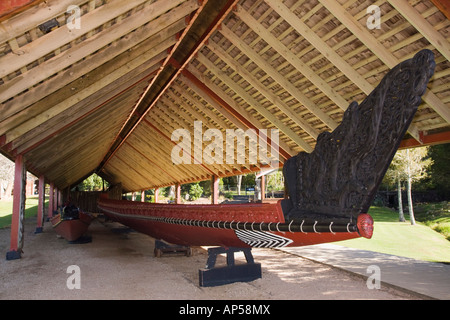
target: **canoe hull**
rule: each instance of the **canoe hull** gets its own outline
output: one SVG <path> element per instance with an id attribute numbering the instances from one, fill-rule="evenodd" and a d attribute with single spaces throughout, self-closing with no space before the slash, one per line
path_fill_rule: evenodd
<path id="1" fill-rule="evenodd" d="M 93 218 L 89 215 L 79 212 L 79 219 L 65 220 L 62 219 L 60 214 L 54 216 L 51 220 L 52 225 L 57 234 L 61 236 L 68 241 L 75 241 L 81 237 L 82 235 L 86 233 Z"/>
<path id="2" fill-rule="evenodd" d="M 154 238 L 164 240 L 170 243 L 187 246 L 257 247 L 267 247 L 272 248 L 301 246 L 345 240 L 362 236 L 369 237 L 368 233 L 361 234 L 360 228 L 355 224 L 340 225 L 331 223 L 324 224 L 317 221 L 284 221 L 280 203 L 270 204 L 197 205 L 185 205 L 140 203 L 123 200 L 114 200 L 100 199 L 98 205 L 107 217 Z M 362 218 L 371 217 L 366 214 Z M 369 227 L 373 227 L 369 220 Z"/>

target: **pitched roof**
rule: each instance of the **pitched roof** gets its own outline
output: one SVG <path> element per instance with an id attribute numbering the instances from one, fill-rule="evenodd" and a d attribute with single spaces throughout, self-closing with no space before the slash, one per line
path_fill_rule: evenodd
<path id="1" fill-rule="evenodd" d="M 187 129 L 192 139 L 192 160 L 198 139 L 207 129 L 217 129 L 225 135 L 226 129 L 278 129 L 280 162 L 299 152 L 313 150 L 319 132 L 332 130 L 340 123 L 344 111 L 352 101 L 361 102 L 392 67 L 426 47 L 435 53 L 436 71 L 405 139 L 404 146 L 425 143 L 441 143 L 450 141 L 449 39 L 450 22 L 433 2 L 410 0 L 377 1 L 373 10 L 368 10 L 368 1 L 228 0 L 203 1 L 191 0 L 110 0 L 56 0 L 40 1 L 22 0 L 22 8 L 0 10 L 0 151 L 12 159 L 18 154 L 24 154 L 28 170 L 37 175 L 43 175 L 62 190 L 95 171 L 113 183 L 121 182 L 125 190 L 132 191 L 208 179 L 213 175 L 225 176 L 262 170 L 266 165 L 251 162 L 246 151 L 246 163 L 200 164 L 172 164 L 171 154 L 177 142 L 170 139 L 176 129 Z M 376 28 L 378 7 L 380 29 Z M 203 140 L 203 148 L 211 143 Z"/>

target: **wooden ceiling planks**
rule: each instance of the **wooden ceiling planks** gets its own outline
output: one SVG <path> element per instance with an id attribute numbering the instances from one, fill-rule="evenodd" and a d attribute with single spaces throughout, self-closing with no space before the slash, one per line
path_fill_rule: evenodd
<path id="1" fill-rule="evenodd" d="M 367 11 L 367 1 L 295 0 L 243 0 L 237 1 L 157 0 L 110 1 L 90 0 L 50 0 L 27 5 L 19 13 L 0 18 L 0 151 L 12 159 L 18 154 L 23 154 L 30 170 L 36 174 L 42 174 L 60 188 L 65 188 L 94 171 L 132 191 L 208 179 L 213 175 L 224 176 L 260 171 L 265 165 L 249 163 L 249 149 L 246 145 L 244 164 L 172 164 L 171 153 L 176 142 L 170 140 L 174 129 L 186 129 L 194 140 L 208 129 L 216 129 L 224 135 L 227 129 L 279 129 L 280 162 L 301 151 L 311 152 L 320 133 L 334 129 L 340 122 L 343 112 L 352 101 L 362 101 L 373 89 L 387 71 L 399 62 L 411 57 L 422 48 L 433 50 L 436 58 L 436 71 L 406 137 L 405 146 L 430 142 L 435 143 L 450 130 L 450 71 L 449 54 L 450 22 L 432 1 L 402 0 L 381 0 L 374 3 L 380 10 L 380 29 L 370 29 L 365 25 L 371 13 Z M 73 13 L 66 10 L 70 4 L 80 7 L 81 30 L 67 28 L 68 19 Z M 53 19 L 59 24 L 46 34 L 38 26 Z M 202 130 L 194 125 L 195 121 L 202 121 Z M 208 141 L 202 140 L 203 149 L 208 147 Z"/>

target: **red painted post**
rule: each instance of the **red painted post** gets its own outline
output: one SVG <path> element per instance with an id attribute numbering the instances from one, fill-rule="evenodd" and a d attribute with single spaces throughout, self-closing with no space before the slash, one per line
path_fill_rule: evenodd
<path id="1" fill-rule="evenodd" d="M 63 205 L 63 197 L 62 190 L 59 190 L 58 188 L 58 202 L 57 209 L 59 205 L 59 207 L 62 207 Z"/>
<path id="2" fill-rule="evenodd" d="M 181 184 L 179 183 L 177 183 L 175 187 L 175 192 L 176 204 L 181 204 Z"/>
<path id="3" fill-rule="evenodd" d="M 49 197 L 48 216 L 47 214 L 48 218 L 47 220 L 48 220 L 53 216 L 54 200 L 55 202 L 54 195 L 54 183 L 52 182 L 50 183 L 49 196 Z"/>
<path id="4" fill-rule="evenodd" d="M 212 176 L 211 187 L 211 203 L 214 204 L 218 204 L 219 198 L 219 178 L 215 175 Z"/>
<path id="5" fill-rule="evenodd" d="M 43 231 L 44 214 L 45 202 L 45 179 L 43 175 L 39 177 L 38 196 L 39 194 L 38 205 L 37 226 L 35 232 L 35 234 L 42 233 Z"/>
<path id="6" fill-rule="evenodd" d="M 158 200 L 159 192 L 159 188 L 155 188 L 154 193 L 154 203 L 158 203 L 158 202 L 159 198 Z"/>
<path id="7" fill-rule="evenodd" d="M 58 196 L 59 192 L 58 188 L 55 187 L 54 190 L 53 207 L 53 212 L 58 210 Z"/>
<path id="8" fill-rule="evenodd" d="M 261 189 L 261 202 L 264 202 L 265 198 L 265 175 L 262 175 L 261 177 L 261 181 L 260 185 Z"/>
<path id="9" fill-rule="evenodd" d="M 14 181 L 13 204 L 11 226 L 11 236 L 10 251 L 6 255 L 6 260 L 12 260 L 21 258 L 21 254 L 23 245 L 23 237 L 24 235 L 23 222 L 25 211 L 25 205 L 26 195 L 25 191 L 26 187 L 26 171 L 23 156 L 19 154 L 15 160 L 15 176 Z"/>

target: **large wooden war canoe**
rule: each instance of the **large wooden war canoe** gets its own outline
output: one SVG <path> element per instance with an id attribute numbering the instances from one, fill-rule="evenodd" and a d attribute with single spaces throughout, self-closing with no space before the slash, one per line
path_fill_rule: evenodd
<path id="1" fill-rule="evenodd" d="M 332 132 L 323 132 L 319 136 L 313 153 L 302 152 L 286 161 L 283 168 L 288 198 L 273 204 L 184 205 L 139 203 L 122 200 L 99 199 L 98 206 L 108 217 L 155 238 L 182 245 L 213 245 L 229 247 L 268 247 L 301 246 L 362 237 L 371 238 L 373 230 L 373 220 L 367 213 L 380 183 L 412 120 L 434 70 L 435 65 L 433 52 L 423 49 L 412 58 L 401 63 L 388 72 L 371 94 L 359 105 L 353 101 L 345 112 L 341 124 Z"/>
<path id="2" fill-rule="evenodd" d="M 98 201 L 99 208 L 111 219 L 158 239 L 162 239 L 168 242 L 181 245 L 194 246 L 254 247 L 270 247 L 301 246 L 349 239 L 362 236 L 371 238 L 373 219 L 367 214 L 361 214 L 356 221 L 321 221 L 308 219 L 285 221 L 281 206 L 281 200 L 277 203 L 201 205 L 160 204 L 134 202 L 125 200 L 111 200 L 103 198 Z"/>

